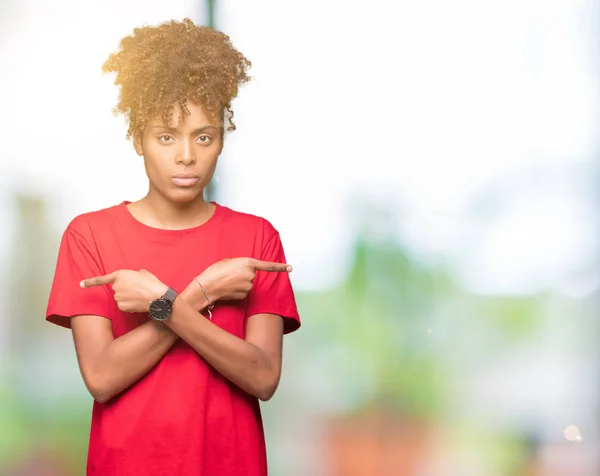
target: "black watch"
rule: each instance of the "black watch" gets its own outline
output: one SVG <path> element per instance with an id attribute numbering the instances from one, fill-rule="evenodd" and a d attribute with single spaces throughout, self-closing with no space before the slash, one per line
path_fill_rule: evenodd
<path id="1" fill-rule="evenodd" d="M 178 294 L 175 290 L 169 287 L 163 296 L 150 302 L 149 315 L 153 320 L 161 322 L 169 319 L 172 313 L 173 304 Z"/>

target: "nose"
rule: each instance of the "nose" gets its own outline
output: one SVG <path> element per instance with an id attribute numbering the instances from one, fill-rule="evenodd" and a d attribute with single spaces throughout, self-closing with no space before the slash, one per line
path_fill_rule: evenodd
<path id="1" fill-rule="evenodd" d="M 180 145 L 177 156 L 177 163 L 182 164 L 187 166 L 195 163 L 196 159 L 194 155 L 193 144 L 188 140 L 180 141 Z"/>

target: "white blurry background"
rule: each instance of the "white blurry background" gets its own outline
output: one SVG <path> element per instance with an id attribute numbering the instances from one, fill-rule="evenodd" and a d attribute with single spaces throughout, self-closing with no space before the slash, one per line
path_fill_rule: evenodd
<path id="1" fill-rule="evenodd" d="M 599 285 L 598 220 L 599 4 L 596 0 L 421 1 L 415 2 L 316 0 L 282 2 L 216 0 L 216 24 L 252 62 L 253 82 L 243 88 L 234 106 L 237 131 L 228 137 L 215 180 L 218 201 L 228 206 L 267 217 L 281 232 L 297 291 L 312 297 L 341 287 L 353 267 L 359 232 L 392 240 L 422 267 L 443 267 L 469 299 L 536 299 L 542 310 L 530 337 L 498 352 L 481 342 L 494 342 L 494 332 L 462 297 L 453 304 L 462 318 L 439 324 L 453 329 L 442 336 L 437 359 L 448 363 L 452 381 L 434 427 L 445 428 L 446 422 L 468 422 L 491 431 L 513 425 L 535 433 L 536 454 L 515 470 L 481 455 L 481 448 L 493 450 L 496 440 L 469 440 L 458 449 L 440 437 L 412 474 L 450 475 L 541 474 L 593 475 L 598 471 L 598 335 L 596 299 Z M 110 76 L 101 76 L 101 64 L 135 26 L 188 16 L 201 23 L 207 20 L 206 2 L 140 0 L 98 2 L 3 0 L 0 6 L 0 126 L 5 138 L 0 149 L 0 211 L 4 225 L 0 243 L 4 280 L 10 280 L 20 224 L 16 196 L 43 199 L 48 232 L 59 236 L 75 214 L 142 197 L 147 186 L 142 164 L 125 138 L 126 125 L 110 113 L 118 95 Z M 352 356 L 334 357 L 315 344 L 324 315 L 307 312 L 304 328 L 287 339 L 285 371 L 280 392 L 265 408 L 272 473 L 276 475 L 349 474 L 330 469 L 328 446 L 322 443 L 324 415 L 349 413 L 346 390 L 354 384 L 331 384 L 337 363 Z M 44 374 L 46 392 L 59 398 L 62 390 L 84 405 L 90 402 L 80 380 L 67 332 L 43 327 L 37 354 L 19 353 L 13 339 L 14 314 L 0 307 L 0 368 Z M 26 434 L 19 447 L 25 461 L 30 447 Z M 5 388 L 22 388 L 6 372 Z M 0 437 L 0 450 L 12 451 L 8 437 Z M 56 246 L 48 248 L 48 261 L 55 259 Z M 1 291 L 4 303 L 10 299 L 9 288 Z"/>

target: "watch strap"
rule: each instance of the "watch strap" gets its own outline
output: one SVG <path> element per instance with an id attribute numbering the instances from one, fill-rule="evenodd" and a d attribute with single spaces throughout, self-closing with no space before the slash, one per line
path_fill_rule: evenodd
<path id="1" fill-rule="evenodd" d="M 172 305 L 178 295 L 177 291 L 176 291 L 172 288 L 169 287 L 163 296 L 163 298 L 167 300 L 168 300 Z"/>

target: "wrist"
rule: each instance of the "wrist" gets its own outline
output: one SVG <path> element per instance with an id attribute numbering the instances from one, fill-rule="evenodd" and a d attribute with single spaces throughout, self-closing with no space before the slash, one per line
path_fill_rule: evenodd
<path id="1" fill-rule="evenodd" d="M 169 288 L 167 285 L 161 282 L 156 285 L 148 295 L 148 301 L 150 302 L 160 298 L 163 297 Z"/>
<path id="2" fill-rule="evenodd" d="M 201 276 L 193 278 L 199 289 L 199 293 L 202 298 L 202 301 L 207 303 L 202 307 L 204 308 L 208 307 L 212 309 L 215 303 L 219 298 L 215 287 L 209 282 L 204 281 Z"/>
<path id="3" fill-rule="evenodd" d="M 211 301 L 210 301 L 203 295 L 202 294 L 198 307 L 198 312 L 202 313 L 203 312 L 210 308 L 211 310 L 213 306 L 213 305 Z"/>
<path id="4" fill-rule="evenodd" d="M 201 312 L 209 306 L 209 303 L 195 280 L 179 294 L 180 299 L 181 298 L 197 312 Z"/>
<path id="5" fill-rule="evenodd" d="M 163 297 L 169 288 L 168 286 L 161 283 L 161 285 L 158 285 L 151 291 L 146 295 L 145 299 L 148 303 L 148 313 L 149 311 L 151 306 L 154 301 Z"/>

